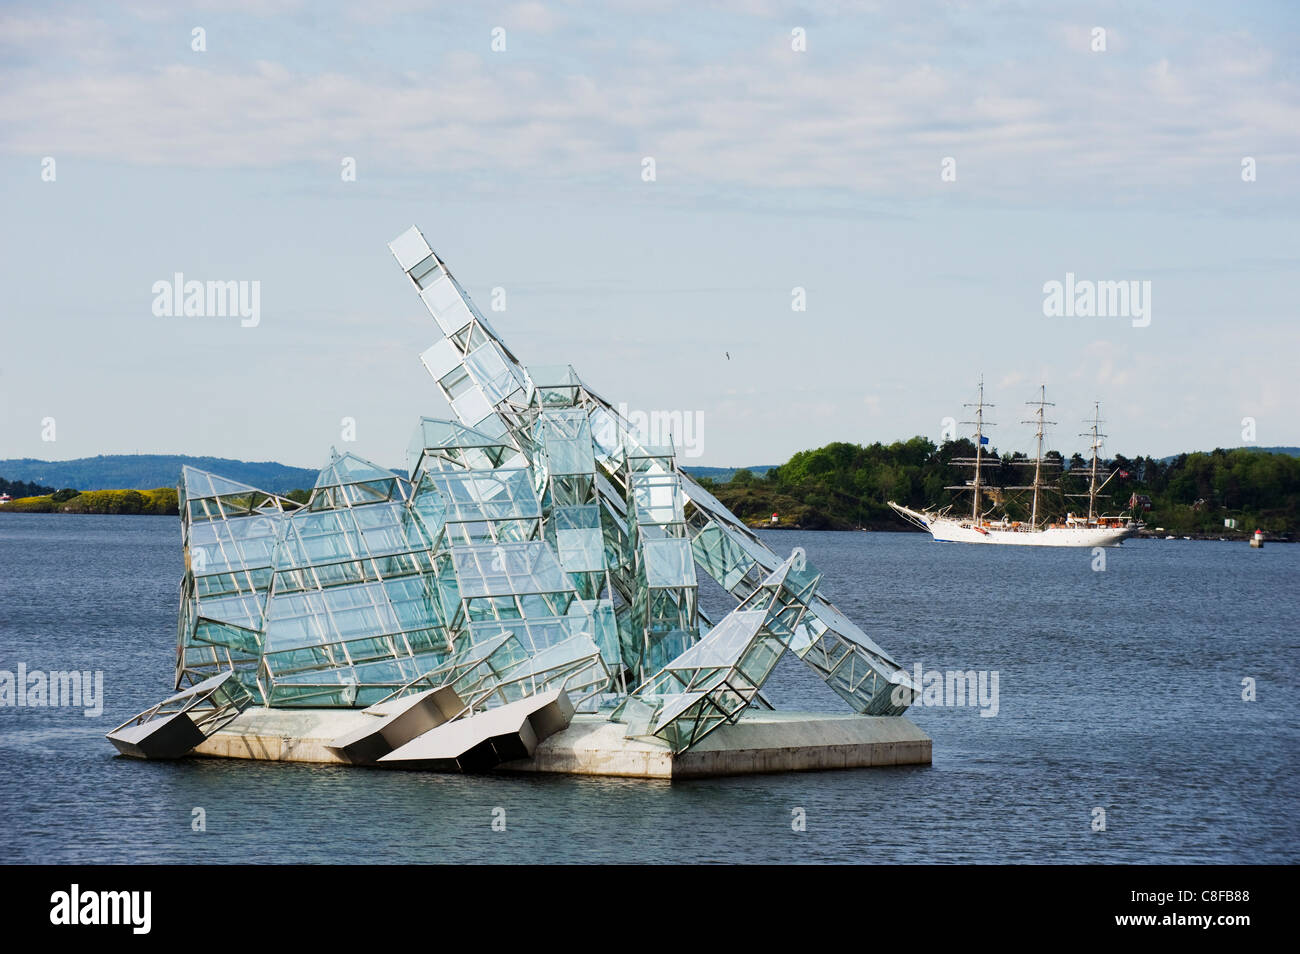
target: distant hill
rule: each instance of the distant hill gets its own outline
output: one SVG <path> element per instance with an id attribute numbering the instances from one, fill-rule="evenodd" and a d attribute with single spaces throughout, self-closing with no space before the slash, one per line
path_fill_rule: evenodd
<path id="1" fill-rule="evenodd" d="M 229 459 L 180 455 L 104 455 L 65 461 L 47 461 L 29 458 L 0 460 L 0 477 L 10 481 L 21 481 L 58 489 L 69 488 L 80 490 L 127 489 L 142 490 L 161 487 L 174 487 L 179 479 L 182 467 L 186 465 L 242 482 L 273 493 L 283 494 L 295 489 L 310 489 L 314 484 L 319 472 L 314 469 L 293 467 L 273 462 L 251 462 Z"/>
<path id="2" fill-rule="evenodd" d="M 763 476 L 776 465 L 759 465 L 755 466 L 725 468 L 723 467 L 704 467 L 688 466 L 681 468 L 695 478 L 707 478 L 722 483 L 730 480 L 733 475 L 739 470 L 747 470 L 756 476 Z"/>
<path id="3" fill-rule="evenodd" d="M 68 487 L 81 490 L 122 489 L 144 490 L 160 487 L 175 487 L 183 465 L 211 472 L 275 493 L 283 494 L 295 489 L 310 489 L 314 484 L 318 473 L 316 469 L 294 467 L 274 462 L 252 462 L 230 459 L 181 455 L 107 455 L 64 461 L 49 461 L 29 458 L 0 460 L 0 477 L 7 481 L 57 489 Z M 742 468 L 710 467 L 686 467 L 691 475 L 725 483 L 740 469 L 749 470 L 755 477 L 763 477 L 774 465 L 760 465 Z"/>

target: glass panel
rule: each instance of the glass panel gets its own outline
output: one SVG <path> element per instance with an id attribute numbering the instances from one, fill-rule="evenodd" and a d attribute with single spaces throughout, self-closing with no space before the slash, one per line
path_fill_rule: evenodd
<path id="1" fill-rule="evenodd" d="M 656 540 L 645 540 L 643 544 L 645 559 L 646 583 L 651 587 L 695 586 L 697 582 L 689 541 L 669 538 Z"/>

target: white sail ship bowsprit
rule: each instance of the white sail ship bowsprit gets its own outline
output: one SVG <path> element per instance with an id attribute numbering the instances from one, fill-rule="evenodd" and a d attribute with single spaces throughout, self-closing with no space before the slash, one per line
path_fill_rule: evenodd
<path id="1" fill-rule="evenodd" d="M 1059 466 L 1057 461 L 1043 457 L 1043 441 L 1045 425 L 1045 408 L 1052 405 L 1045 400 L 1045 386 L 1040 389 L 1040 400 L 1026 403 L 1035 408 L 1033 419 L 1023 422 L 1036 424 L 1036 456 L 1012 461 L 1014 465 L 1034 467 L 1032 482 L 1024 486 L 994 487 L 984 478 L 985 462 L 999 463 L 996 457 L 987 457 L 982 450 L 989 443 L 983 429 L 993 425 L 983 419 L 984 407 L 982 380 L 977 404 L 964 406 L 975 408 L 974 420 L 962 423 L 975 425 L 975 457 L 952 459 L 953 465 L 973 467 L 973 478 L 962 485 L 945 488 L 973 494 L 970 514 L 956 513 L 954 506 L 918 511 L 890 501 L 888 505 L 908 521 L 931 533 L 936 541 L 1025 546 L 1088 547 L 1116 545 L 1137 531 L 1137 526 L 1125 515 L 1110 516 L 1097 513 L 1097 496 L 1114 475 L 1114 471 L 1099 482 L 1099 451 L 1105 435 L 1099 434 L 1099 404 L 1085 436 L 1091 437 L 1091 462 L 1088 493 L 1075 495 L 1089 499 L 1087 516 L 1068 513 L 1059 519 L 1044 517 L 1040 509 L 1044 489 L 1052 485 L 1043 472 Z M 1029 520 L 1019 521 L 994 513 L 996 506 L 981 509 L 986 498 L 995 498 L 1004 491 L 1032 491 Z"/>

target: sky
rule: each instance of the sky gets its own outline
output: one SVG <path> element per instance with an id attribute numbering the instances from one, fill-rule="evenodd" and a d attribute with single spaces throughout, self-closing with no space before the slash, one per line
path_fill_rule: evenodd
<path id="1" fill-rule="evenodd" d="M 452 416 L 417 358 L 440 335 L 386 245 L 415 223 L 525 365 L 571 364 L 596 392 L 633 412 L 691 415 L 695 441 L 680 450 L 686 465 L 770 464 L 831 441 L 941 440 L 984 380 L 995 447 L 1030 450 L 1027 402 L 1047 385 L 1050 448 L 1084 451 L 1083 422 L 1100 400 L 1108 453 L 1161 455 L 1220 446 L 1300 444 L 1300 228 L 1300 7 L 1293 3 L 736 2 L 312 3 L 283 0 L 193 4 L 132 0 L 116 4 L 4 3 L 0 20 L 0 457 L 72 458 L 115 453 L 182 453 L 322 466 L 332 446 L 397 467 L 419 416 Z M 252 318 L 157 314 L 155 284 L 184 281 L 257 283 L 259 308 Z M 1068 278 L 1138 291 L 1122 316 L 1050 312 L 1048 288 Z"/>

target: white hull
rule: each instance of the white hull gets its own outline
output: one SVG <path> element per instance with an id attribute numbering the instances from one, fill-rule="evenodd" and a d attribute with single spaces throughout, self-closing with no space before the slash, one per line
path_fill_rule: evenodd
<path id="1" fill-rule="evenodd" d="M 976 528 L 970 521 L 961 521 L 946 517 L 936 517 L 891 504 L 899 512 L 930 532 L 936 541 L 1001 545 L 1060 547 L 1104 547 L 1117 545 L 1136 531 L 1131 527 L 1098 527 L 1076 526 L 1050 527 L 1034 530 L 1022 527 L 1014 529 L 996 524 Z"/>
<path id="2" fill-rule="evenodd" d="M 1066 547 L 1102 547 L 1115 545 L 1134 533 L 1130 528 L 1062 527 L 1037 530 L 1015 530 L 990 527 L 977 529 L 973 526 L 963 526 L 955 522 L 939 520 L 930 520 L 928 528 L 936 541 L 1004 545 Z"/>

